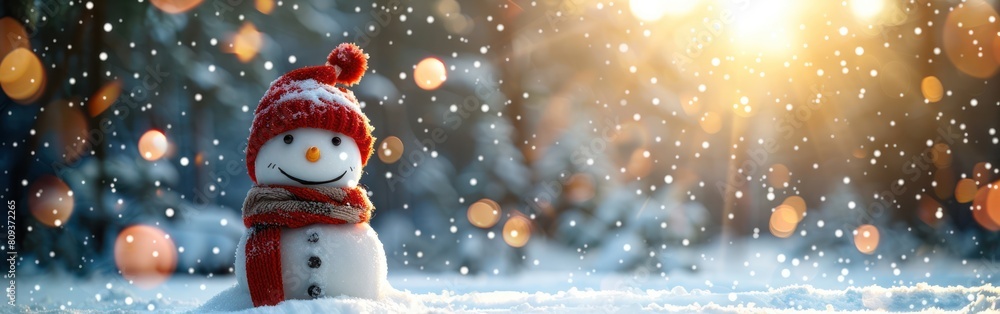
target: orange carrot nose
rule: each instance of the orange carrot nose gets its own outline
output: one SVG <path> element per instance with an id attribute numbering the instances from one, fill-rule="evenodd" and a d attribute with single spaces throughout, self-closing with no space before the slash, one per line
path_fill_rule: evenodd
<path id="1" fill-rule="evenodd" d="M 310 162 L 316 162 L 320 159 L 321 155 L 320 151 L 318 147 L 313 146 L 306 150 L 306 159 Z"/>

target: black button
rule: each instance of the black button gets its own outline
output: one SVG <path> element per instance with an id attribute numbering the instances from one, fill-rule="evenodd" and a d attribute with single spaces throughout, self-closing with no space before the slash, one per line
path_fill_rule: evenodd
<path id="1" fill-rule="evenodd" d="M 316 298 L 321 296 L 322 294 L 322 290 L 319 286 L 315 285 L 310 285 L 307 291 L 310 297 Z"/>
<path id="2" fill-rule="evenodd" d="M 314 232 L 308 235 L 307 241 L 311 243 L 317 243 L 319 239 L 319 234 Z"/>
<path id="3" fill-rule="evenodd" d="M 320 258 L 316 256 L 311 256 L 308 260 L 308 266 L 311 268 L 318 268 L 321 266 L 322 262 Z"/>

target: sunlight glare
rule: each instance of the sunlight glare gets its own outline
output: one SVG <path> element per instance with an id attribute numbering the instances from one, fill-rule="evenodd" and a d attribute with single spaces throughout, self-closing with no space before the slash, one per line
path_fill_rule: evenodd
<path id="1" fill-rule="evenodd" d="M 698 2 L 697 0 L 630 0 L 629 3 L 632 14 L 637 18 L 643 21 L 650 22 L 657 21 L 665 15 L 682 15 L 689 12 L 694 9 Z"/>
<path id="2" fill-rule="evenodd" d="M 865 19 L 870 18 L 878 14 L 883 10 L 884 6 L 883 0 L 853 0 L 850 2 L 850 6 L 853 13 L 859 18 Z"/>
<path id="3" fill-rule="evenodd" d="M 736 16 L 735 36 L 735 41 L 742 46 L 759 48 L 763 50 L 778 51 L 786 51 L 791 44 L 790 32 L 794 29 L 793 19 L 796 15 L 798 2 L 790 0 L 767 0 L 759 2 L 747 9 L 734 4 L 733 12 Z"/>

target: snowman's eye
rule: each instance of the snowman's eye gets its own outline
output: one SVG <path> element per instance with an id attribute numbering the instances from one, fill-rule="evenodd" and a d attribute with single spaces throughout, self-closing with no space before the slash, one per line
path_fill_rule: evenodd
<path id="1" fill-rule="evenodd" d="M 289 134 L 284 136 L 283 140 L 286 144 L 290 144 L 292 143 L 294 138 L 293 137 L 293 136 Z"/>
<path id="2" fill-rule="evenodd" d="M 339 137 L 335 137 L 332 139 L 332 143 L 336 146 L 339 146 L 342 142 L 341 138 Z"/>

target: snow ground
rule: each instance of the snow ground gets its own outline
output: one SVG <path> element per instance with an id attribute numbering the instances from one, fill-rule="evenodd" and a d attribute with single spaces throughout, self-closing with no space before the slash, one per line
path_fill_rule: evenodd
<path id="1" fill-rule="evenodd" d="M 887 287 L 871 286 L 842 289 L 821 289 L 806 285 L 794 285 L 757 291 L 723 292 L 678 286 L 660 289 L 627 289 L 575 288 L 545 292 L 527 292 L 545 288 L 551 282 L 558 281 L 562 274 L 534 273 L 520 275 L 506 282 L 506 288 L 521 288 L 481 292 L 473 291 L 488 287 L 491 280 L 480 277 L 446 276 L 434 279 L 412 275 L 394 276 L 389 280 L 403 291 L 392 292 L 385 300 L 377 301 L 343 297 L 306 301 L 286 301 L 277 306 L 247 309 L 224 302 L 206 302 L 218 293 L 228 291 L 233 282 L 231 277 L 204 278 L 184 277 L 174 278 L 155 291 L 132 290 L 125 282 L 112 283 L 109 290 L 107 280 L 75 281 L 72 288 L 63 288 L 58 285 L 31 291 L 29 299 L 19 300 L 18 312 L 51 311 L 98 312 L 110 311 L 143 312 L 151 310 L 173 312 L 227 312 L 234 310 L 240 313 L 429 312 L 631 312 L 642 311 L 684 313 L 702 311 L 723 313 L 760 312 L 778 313 L 848 311 L 894 311 L 908 312 L 917 311 L 967 313 L 990 311 L 999 313 L 1000 288 L 989 284 L 976 287 L 947 287 L 924 284 L 902 287 Z M 591 280 L 583 285 L 606 285 L 608 281 L 631 280 L 623 276 L 607 276 L 597 280 Z"/>
<path id="2" fill-rule="evenodd" d="M 312 301 L 288 301 L 273 307 L 257 308 L 241 311 L 245 313 L 367 312 L 563 312 L 579 313 L 636 312 L 640 311 L 685 313 L 698 312 L 818 312 L 841 311 L 919 311 L 972 313 L 996 309 L 1000 288 L 989 286 L 973 288 L 932 286 L 921 284 L 916 286 L 885 288 L 874 286 L 841 290 L 816 289 L 808 286 L 791 286 L 767 291 L 732 293 L 714 293 L 703 290 L 688 290 L 679 287 L 668 290 L 609 290 L 603 291 L 571 289 L 554 293 L 501 291 L 490 292 L 454 293 L 449 292 L 433 293 L 396 292 L 382 301 L 376 301 L 348 298 L 337 298 Z M 211 303 L 195 311 L 228 310 Z"/>
<path id="3" fill-rule="evenodd" d="M 185 312 L 235 311 L 243 313 L 382 312 L 634 312 L 766 312 L 771 313 L 848 311 L 871 312 L 1000 312 L 1000 287 L 997 264 L 985 261 L 956 259 L 945 254 L 925 254 L 902 261 L 873 257 L 863 261 L 819 256 L 816 252 L 796 255 L 780 253 L 788 249 L 777 243 L 756 242 L 753 251 L 698 249 L 672 252 L 680 266 L 666 270 L 642 268 L 624 273 L 571 265 L 572 256 L 559 256 L 549 248 L 529 245 L 527 254 L 539 257 L 541 265 L 511 274 L 486 272 L 474 275 L 424 273 L 390 268 L 389 282 L 396 289 L 383 300 L 377 301 L 342 297 L 307 301 L 288 301 L 273 307 L 247 309 L 245 305 L 217 301 L 235 299 L 224 297 L 208 301 L 236 284 L 234 276 L 195 276 L 177 275 L 155 289 L 145 290 L 132 286 L 119 276 L 107 275 L 83 279 L 69 275 L 49 274 L 42 276 L 19 275 L 17 312 L 143 312 L 148 311 Z M 532 251 L 550 251 L 549 255 L 543 256 Z"/>

